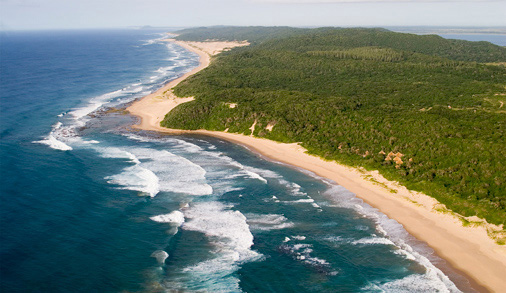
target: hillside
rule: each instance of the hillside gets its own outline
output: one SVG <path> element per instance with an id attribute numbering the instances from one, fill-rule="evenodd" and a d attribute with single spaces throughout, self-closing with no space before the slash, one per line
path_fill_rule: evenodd
<path id="1" fill-rule="evenodd" d="M 176 107 L 161 124 L 171 128 L 220 130 L 248 134 L 253 123 L 257 122 L 254 135 L 284 142 L 299 142 L 312 153 L 347 164 L 379 170 L 386 178 L 399 181 L 407 187 L 433 196 L 453 210 L 466 216 L 477 215 L 495 224 L 506 224 L 506 107 L 502 106 L 506 99 L 506 67 L 481 64 L 506 61 L 506 49 L 486 42 L 474 42 L 447 40 L 437 36 L 421 36 L 391 32 L 383 29 L 346 29 L 236 28 L 225 27 L 211 29 L 203 28 L 181 31 L 178 38 L 184 40 L 203 40 L 207 39 L 236 40 L 248 39 L 252 45 L 221 54 L 203 71 L 187 79 L 174 89 L 178 96 L 195 96 L 196 100 Z M 229 103 L 238 104 L 233 108 L 229 107 Z"/>

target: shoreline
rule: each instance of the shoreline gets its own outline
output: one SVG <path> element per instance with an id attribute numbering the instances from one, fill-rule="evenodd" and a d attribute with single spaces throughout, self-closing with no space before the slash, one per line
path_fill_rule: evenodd
<path id="1" fill-rule="evenodd" d="M 133 102 L 127 109 L 131 114 L 142 118 L 140 124 L 135 127 L 141 129 L 150 128 L 150 125 L 159 125 L 160 122 L 170 110 L 176 106 L 181 102 L 186 102 L 191 100 L 194 98 L 180 99 L 176 99 L 176 97 L 171 94 L 170 90 L 185 79 L 201 70 L 209 65 L 210 61 L 210 55 L 203 51 L 195 49 L 185 42 L 176 41 L 171 39 L 166 39 L 198 55 L 199 57 L 199 65 L 180 77 L 173 80 L 166 84 L 156 91 L 140 99 Z M 167 92 L 169 96 L 166 95 Z"/>
<path id="2" fill-rule="evenodd" d="M 199 42 L 185 42 L 172 39 L 165 39 L 165 41 L 172 42 L 199 56 L 199 65 L 180 77 L 171 81 L 156 91 L 144 97 L 133 102 L 127 109 L 131 114 L 142 118 L 140 124 L 133 127 L 140 129 L 148 129 L 155 130 L 151 127 L 158 125 L 157 131 L 164 130 L 159 125 L 167 113 L 179 104 L 193 100 L 193 97 L 179 98 L 172 93 L 171 89 L 185 79 L 192 75 L 209 66 L 212 56 L 234 47 L 245 46 L 250 44 L 246 42 L 212 42 L 210 46 L 204 46 L 205 43 Z"/>
<path id="3" fill-rule="evenodd" d="M 498 245 L 487 234 L 487 224 L 476 227 L 464 227 L 459 219 L 453 215 L 435 210 L 441 206 L 435 199 L 420 193 L 410 191 L 394 182 L 388 181 L 376 171 L 367 171 L 342 165 L 335 162 L 326 161 L 318 157 L 307 154 L 304 148 L 295 143 L 291 144 L 281 143 L 266 139 L 239 134 L 215 131 L 199 130 L 192 131 L 163 128 L 159 124 L 168 112 L 180 104 L 193 100 L 193 97 L 179 98 L 174 96 L 170 90 L 184 79 L 208 66 L 213 55 L 226 48 L 244 45 L 245 43 L 222 42 L 222 49 L 214 43 L 211 51 L 197 46 L 196 42 L 183 42 L 171 40 L 188 50 L 198 54 L 200 59 L 199 66 L 182 76 L 170 82 L 155 92 L 135 102 L 127 108 L 130 113 L 140 118 L 141 123 L 132 127 L 136 129 L 160 132 L 170 134 L 196 134 L 217 137 L 243 146 L 272 160 L 309 171 L 335 182 L 353 193 L 359 198 L 379 211 L 403 225 L 407 232 L 430 247 L 457 272 L 464 275 L 476 290 L 498 292 L 506 288 L 506 282 L 501 272 L 506 271 L 506 247 Z"/>

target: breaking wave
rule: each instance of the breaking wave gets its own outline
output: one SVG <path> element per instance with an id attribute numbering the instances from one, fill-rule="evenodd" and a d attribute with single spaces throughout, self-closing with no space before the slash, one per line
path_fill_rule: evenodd
<path id="1" fill-rule="evenodd" d="M 168 214 L 164 214 L 151 217 L 149 218 L 152 220 L 156 222 L 163 223 L 168 223 L 173 224 L 179 227 L 183 224 L 185 220 L 184 215 L 181 211 L 174 211 Z"/>
<path id="2" fill-rule="evenodd" d="M 122 149 L 111 147 L 97 147 L 96 149 L 103 157 L 113 158 L 127 159 L 135 165 L 126 167 L 118 174 L 106 177 L 109 183 L 113 184 L 120 185 L 122 189 L 135 190 L 153 197 L 157 195 L 160 191 L 182 193 L 192 195 L 207 195 L 212 194 L 213 190 L 211 186 L 207 184 L 205 176 L 206 171 L 201 167 L 184 158 L 164 150 L 158 150 L 151 148 L 128 148 Z"/>
<path id="3" fill-rule="evenodd" d="M 82 142 L 79 138 L 80 128 L 85 127 L 92 117 L 93 114 L 107 107 L 115 107 L 132 101 L 155 91 L 162 85 L 169 80 L 175 79 L 191 69 L 191 65 L 195 64 L 197 56 L 174 44 L 163 41 L 167 37 L 166 34 L 158 34 L 159 37 L 154 39 L 145 41 L 144 45 L 162 44 L 166 46 L 168 50 L 172 55 L 167 60 L 171 65 L 158 68 L 151 77 L 136 82 L 119 89 L 87 99 L 79 106 L 64 112 L 57 115 L 57 121 L 53 126 L 51 132 L 41 140 L 34 141 L 34 143 L 44 144 L 54 149 L 64 151 L 71 151 Z M 187 58 L 190 54 L 194 58 Z"/>
<path id="4" fill-rule="evenodd" d="M 396 221 L 389 218 L 364 202 L 342 186 L 333 185 L 324 193 L 330 198 L 339 206 L 353 209 L 358 213 L 372 220 L 376 223 L 377 237 L 371 237 L 355 240 L 335 238 L 336 241 L 345 242 L 355 245 L 392 245 L 396 247 L 396 253 L 404 256 L 408 259 L 414 260 L 418 263 L 425 267 L 425 273 L 420 275 L 413 274 L 408 276 L 403 279 L 383 284 L 370 284 L 365 290 L 379 289 L 391 292 L 426 292 L 430 291 L 447 292 L 460 292 L 453 282 L 424 255 L 430 254 L 426 251 L 419 251 L 428 248 L 420 247 L 415 250 L 410 242 L 413 237 L 408 234 L 401 224 Z"/>
<path id="5" fill-rule="evenodd" d="M 215 257 L 185 268 L 184 271 L 192 276 L 189 285 L 200 286 L 210 291 L 240 291 L 239 280 L 234 274 L 242 263 L 257 260 L 262 256 L 251 249 L 253 242 L 253 236 L 246 221 L 246 217 L 240 212 L 229 209 L 230 207 L 218 202 L 202 202 L 193 204 L 183 212 L 187 220 L 183 225 L 184 230 L 196 231 L 205 234 L 215 247 Z"/>
<path id="6" fill-rule="evenodd" d="M 294 223 L 289 221 L 285 216 L 277 214 L 246 214 L 247 222 L 250 226 L 252 230 L 258 230 L 262 231 L 277 230 L 294 227 Z"/>

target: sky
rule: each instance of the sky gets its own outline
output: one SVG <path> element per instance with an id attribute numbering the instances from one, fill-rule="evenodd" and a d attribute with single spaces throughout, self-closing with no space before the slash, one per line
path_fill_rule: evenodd
<path id="1" fill-rule="evenodd" d="M 276 25 L 299 26 L 340 26 L 344 27 L 355 26 L 373 27 L 390 26 L 446 26 L 469 27 L 506 26 L 506 0 L 186 0 L 182 1 L 170 0 L 0 0 L 0 29 L 5 30 L 73 29 L 90 28 L 117 28 L 148 25 L 159 27 L 182 27 L 224 25 L 256 25 L 269 26 Z"/>

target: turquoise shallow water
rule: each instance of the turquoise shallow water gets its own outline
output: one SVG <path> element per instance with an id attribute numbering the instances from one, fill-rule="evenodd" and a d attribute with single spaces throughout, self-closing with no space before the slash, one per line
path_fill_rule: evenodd
<path id="1" fill-rule="evenodd" d="M 158 41 L 164 35 L 156 31 L 123 31 L 23 32 L 2 34 L 1 57 L 1 189 L 0 221 L 1 225 L 0 276 L 2 292 L 161 292 L 174 290 L 208 292 L 437 292 L 456 292 L 460 290 L 472 291 L 465 279 L 449 269 L 442 271 L 435 266 L 446 268 L 445 262 L 434 255 L 430 248 L 412 238 L 400 225 L 364 203 L 342 187 L 306 172 L 267 160 L 239 146 L 213 138 L 198 136 L 171 136 L 133 131 L 128 127 L 135 121 L 134 117 L 101 111 L 108 107 L 120 105 L 146 94 L 197 65 L 197 56 L 177 46 Z"/>

